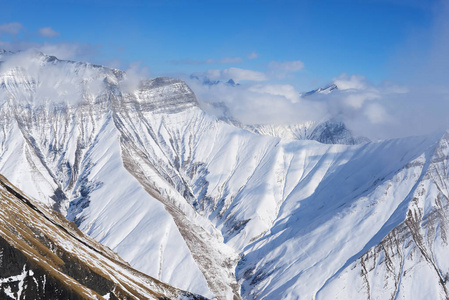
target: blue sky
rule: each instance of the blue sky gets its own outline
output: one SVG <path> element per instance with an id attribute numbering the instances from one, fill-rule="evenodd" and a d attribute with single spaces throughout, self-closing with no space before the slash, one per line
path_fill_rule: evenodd
<path id="1" fill-rule="evenodd" d="M 428 43 L 422 41 L 433 26 L 436 1 L 395 0 L 333 1 L 173 1 L 20 1 L 1 1 L 0 25 L 19 23 L 22 27 L 17 31 L 0 30 L 0 40 L 4 48 L 24 48 L 34 44 L 59 45 L 72 49 L 74 58 L 126 69 L 136 61 L 147 68 L 151 76 L 181 73 L 189 74 L 209 70 L 224 70 L 230 68 L 237 68 L 265 73 L 270 72 L 273 66 L 288 62 L 302 62 L 304 66 L 278 76 L 270 76 L 274 80 L 281 79 L 301 89 L 306 89 L 325 84 L 341 73 L 364 75 L 373 82 L 378 83 L 393 76 L 392 69 L 413 36 L 420 35 L 424 38 L 414 45 L 416 52 L 427 52 Z M 38 31 L 47 27 L 47 34 Z"/>

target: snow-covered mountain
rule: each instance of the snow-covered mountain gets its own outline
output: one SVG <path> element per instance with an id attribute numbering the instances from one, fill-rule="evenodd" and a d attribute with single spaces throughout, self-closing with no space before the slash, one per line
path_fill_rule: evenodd
<path id="1" fill-rule="evenodd" d="M 213 117 L 200 108 L 195 96 L 184 82 L 168 78 L 134 81 L 123 72 L 89 64 L 64 61 L 35 52 L 2 55 L 0 70 L 0 172 L 30 196 L 58 210 L 87 234 L 116 252 L 134 268 L 179 288 L 218 299 L 301 299 L 339 297 L 349 299 L 396 298 L 425 292 L 444 300 L 446 296 L 448 266 L 446 237 L 448 192 L 449 135 L 444 133 L 428 136 L 353 145 L 325 144 L 308 140 L 294 140 L 253 133 Z"/>

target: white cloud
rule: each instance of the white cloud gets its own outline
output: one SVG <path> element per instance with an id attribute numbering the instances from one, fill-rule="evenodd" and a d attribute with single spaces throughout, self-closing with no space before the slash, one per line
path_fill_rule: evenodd
<path id="1" fill-rule="evenodd" d="M 343 101 L 346 105 L 355 109 L 360 109 L 366 101 L 378 99 L 380 98 L 380 95 L 378 91 L 370 91 L 372 92 L 362 90 L 358 90 L 352 93 L 348 91 L 348 94 L 347 94 L 343 97 Z"/>
<path id="2" fill-rule="evenodd" d="M 357 89 L 360 90 L 368 88 L 368 84 L 365 77 L 361 75 L 356 74 L 352 75 L 348 75 L 344 73 L 333 79 L 333 81 L 338 87 L 341 90 Z"/>
<path id="3" fill-rule="evenodd" d="M 39 31 L 38 30 L 40 36 L 50 38 L 55 37 L 60 35 L 60 33 L 54 30 L 50 27 L 42 27 L 44 28 L 40 28 Z"/>
<path id="4" fill-rule="evenodd" d="M 133 62 L 125 72 L 125 76 L 123 80 L 120 82 L 120 86 L 123 90 L 123 91 L 131 93 L 132 92 L 136 91 L 136 90 L 143 79 L 148 78 L 150 76 L 148 68 L 144 66 L 142 66 L 141 62 Z"/>
<path id="5" fill-rule="evenodd" d="M 236 86 L 232 86 L 222 83 L 211 85 L 204 85 L 201 80 L 193 78 L 184 78 L 195 93 L 200 103 L 208 102 L 225 104 L 233 117 L 246 124 L 274 124 L 297 123 L 307 120 L 320 120 L 327 112 L 325 106 L 318 101 L 310 101 L 306 99 L 300 99 L 300 94 L 292 85 L 284 84 L 276 84 L 260 82 L 249 82 Z M 212 109 L 211 112 L 220 115 L 221 111 Z M 217 74 L 221 74 L 220 70 L 215 70 Z"/>
<path id="6" fill-rule="evenodd" d="M 12 22 L 14 23 L 9 23 L 0 25 L 0 36 L 4 33 L 12 35 L 16 35 L 23 29 L 23 25 L 22 24 L 17 22 Z"/>
<path id="7" fill-rule="evenodd" d="M 369 103 L 363 113 L 368 118 L 371 123 L 376 124 L 382 123 L 386 122 L 389 118 L 389 116 L 386 110 L 383 106 L 378 103 Z"/>
<path id="8" fill-rule="evenodd" d="M 248 90 L 255 93 L 272 95 L 273 96 L 281 96 L 288 100 L 292 103 L 298 103 L 300 100 L 300 94 L 293 86 L 286 84 L 258 84 L 251 86 Z"/>

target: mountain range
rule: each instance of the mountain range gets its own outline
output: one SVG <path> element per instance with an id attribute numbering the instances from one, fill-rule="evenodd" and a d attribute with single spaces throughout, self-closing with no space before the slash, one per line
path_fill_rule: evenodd
<path id="1" fill-rule="evenodd" d="M 2 51 L 0 57 L 0 172 L 10 183 L 6 184 L 41 207 L 62 215 L 83 233 L 110 249 L 107 253 L 124 264 L 128 263 L 142 274 L 176 287 L 169 297 L 181 297 L 180 289 L 192 292 L 186 296 L 226 299 L 444 299 L 448 297 L 449 260 L 447 243 L 449 182 L 449 133 L 441 132 L 430 135 L 375 142 L 354 138 L 344 124 L 331 120 L 309 126 L 307 133 L 296 139 L 269 133 L 270 128 L 249 128 L 205 113 L 191 89 L 183 82 L 172 78 L 136 79 L 121 71 L 87 63 L 65 61 L 34 51 L 11 53 Z M 17 248 L 10 240 L 5 249 Z M 2 228 L 8 227 L 8 219 L 2 219 Z M 30 276 L 26 266 L 20 276 Z M 20 275 L 3 273 L 1 278 Z M 2 239 L 8 241 L 6 232 L 2 231 Z M 19 260 L 15 272 L 24 264 Z M 105 288 L 95 292 L 104 295 Z"/>

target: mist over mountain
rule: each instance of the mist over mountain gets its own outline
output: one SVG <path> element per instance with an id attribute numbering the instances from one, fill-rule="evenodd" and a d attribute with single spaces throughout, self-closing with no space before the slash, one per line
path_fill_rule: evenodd
<path id="1" fill-rule="evenodd" d="M 196 76 L 190 77 L 178 76 L 189 84 L 206 110 L 220 118 L 222 112 L 213 107 L 222 106 L 227 106 L 227 115 L 232 115 L 232 119 L 236 120 L 243 124 L 253 126 L 264 125 L 273 125 L 286 127 L 309 123 L 321 123 L 331 120 L 337 120 L 342 123 L 356 136 L 362 136 L 372 140 L 380 140 L 417 135 L 429 134 L 449 127 L 449 123 L 444 114 L 449 110 L 447 89 L 443 86 L 428 85 L 421 83 L 398 83 L 391 81 L 384 81 L 378 84 L 373 84 L 365 76 L 359 75 L 342 74 L 332 79 L 332 83 L 308 91 L 300 90 L 291 83 L 282 83 L 267 79 L 263 81 L 256 81 L 248 80 L 240 82 L 238 86 L 226 84 L 226 76 L 223 81 L 207 81 L 215 84 L 204 84 L 204 78 Z"/>
<path id="2" fill-rule="evenodd" d="M 429 135 L 373 142 L 366 139 L 358 140 L 343 123 L 330 121 L 287 127 L 275 123 L 257 127 L 231 118 L 236 116 L 228 103 L 214 108 L 226 112 L 220 117 L 209 114 L 188 85 L 179 79 L 165 78 L 144 79 L 134 74 L 87 63 L 61 60 L 37 51 L 15 53 L 2 52 L 0 70 L 0 173 L 7 178 L 4 194 L 8 208 L 20 204 L 24 213 L 23 199 L 36 202 L 40 210 L 55 211 L 74 223 L 79 230 L 112 250 L 138 271 L 170 285 L 168 298 L 187 296 L 223 299 L 320 299 L 418 298 L 447 299 L 449 268 L 447 235 L 449 194 L 449 134 L 444 130 Z M 25 270 L 20 269 L 22 261 L 17 260 L 10 272 L 1 265 L 0 280 L 17 279 L 18 284 L 36 279 L 38 288 L 43 277 L 27 261 Z M 290 99 L 316 103 L 346 87 L 345 97 L 361 94 L 350 91 L 362 83 L 358 78 L 344 77 L 335 91 Z M 3 223 L 1 253 L 22 251 L 8 232 L 19 230 L 8 227 L 8 215 L 19 210 L 2 208 Z M 42 232 L 51 237 L 66 233 L 52 233 L 31 211 L 33 224 L 27 232 Z M 41 240 L 23 234 L 19 238 L 35 252 Z M 351 104 L 368 101 L 380 91 L 365 88 L 365 98 L 352 97 Z M 19 286 L 10 286 L 0 291 L 18 299 Z M 151 287 L 150 282 L 128 275 L 141 285 Z M 260 91 L 273 94 L 273 89 L 260 85 Z M 93 290 L 102 297 L 107 289 Z M 248 88 L 228 85 L 229 89 Z M 283 136 L 297 133 L 298 137 Z"/>

